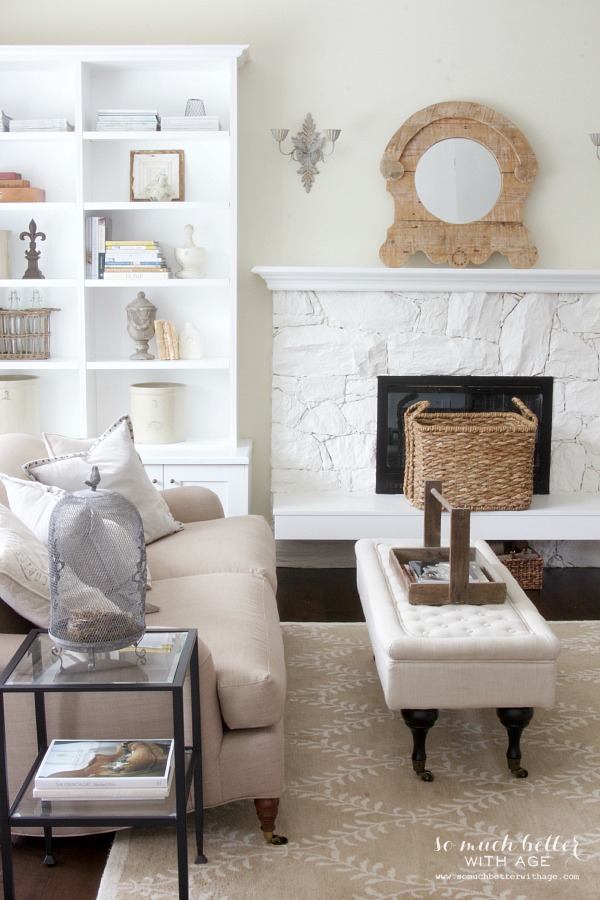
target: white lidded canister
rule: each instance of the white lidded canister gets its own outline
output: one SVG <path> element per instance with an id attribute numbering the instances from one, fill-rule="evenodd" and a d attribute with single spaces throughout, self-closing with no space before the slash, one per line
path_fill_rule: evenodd
<path id="1" fill-rule="evenodd" d="M 181 442 L 185 440 L 185 385 L 180 383 L 160 382 L 130 384 L 131 416 L 135 442 L 145 444 L 157 444 Z"/>
<path id="2" fill-rule="evenodd" d="M 30 434 L 40 437 L 38 388 L 39 382 L 38 377 L 30 375 L 5 375 L 0 378 L 0 433 L 4 434 L 13 432 Z"/>

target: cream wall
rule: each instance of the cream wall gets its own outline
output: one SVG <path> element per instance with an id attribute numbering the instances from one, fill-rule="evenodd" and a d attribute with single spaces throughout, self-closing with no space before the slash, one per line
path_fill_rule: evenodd
<path id="1" fill-rule="evenodd" d="M 600 166 L 587 133 L 600 129 L 597 93 L 600 82 L 600 7 L 596 0 L 391 0 L 168 0 L 104 0 L 99 4 L 70 0 L 0 0 L 0 43 L 249 43 L 251 61 L 242 71 L 240 81 L 240 434 L 254 438 L 253 511 L 269 515 L 270 471 L 271 298 L 263 282 L 249 272 L 253 265 L 379 266 L 378 250 L 392 219 L 392 205 L 378 166 L 387 141 L 410 113 L 440 100 L 472 100 L 495 108 L 524 132 L 538 158 L 539 173 L 526 204 L 526 223 L 539 250 L 539 268 L 596 268 L 600 259 Z M 343 129 L 335 154 L 322 167 L 311 194 L 306 195 L 291 163 L 280 156 L 268 129 L 285 126 L 295 133 L 310 110 L 319 128 L 335 127 Z M 505 265 L 503 258 L 493 257 L 492 265 Z"/>

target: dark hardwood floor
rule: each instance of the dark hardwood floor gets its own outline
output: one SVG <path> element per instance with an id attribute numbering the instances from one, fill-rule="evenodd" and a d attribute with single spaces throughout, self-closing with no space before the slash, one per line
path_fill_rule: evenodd
<path id="1" fill-rule="evenodd" d="M 13 844 L 16 900 L 62 900 L 67 897 L 76 900 L 95 900 L 104 865 L 113 839 L 112 833 L 77 838 L 57 839 L 55 843 L 56 866 L 51 868 L 42 865 L 43 844 L 40 838 L 15 838 Z M 355 570 L 350 568 L 338 569 L 312 569 L 278 568 L 278 605 L 281 620 L 303 622 L 364 621 L 356 586 Z M 542 591 L 528 591 L 528 596 L 548 621 L 600 619 L 600 569 L 573 569 L 545 569 Z M 4 896 L 0 884 L 0 898 Z"/>
<path id="2" fill-rule="evenodd" d="M 347 621 L 364 621 L 356 584 L 356 574 L 353 568 L 335 569 L 307 569 L 279 568 L 278 573 L 278 606 L 281 621 Z M 600 619 L 600 568 L 545 568 L 542 590 L 525 592 L 547 621 Z"/>

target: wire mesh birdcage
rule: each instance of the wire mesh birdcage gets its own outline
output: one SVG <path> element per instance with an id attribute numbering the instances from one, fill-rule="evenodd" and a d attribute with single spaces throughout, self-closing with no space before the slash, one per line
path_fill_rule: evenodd
<path id="1" fill-rule="evenodd" d="M 72 649 L 92 651 L 110 651 L 137 643 L 145 632 L 146 554 L 142 520 L 136 507 L 120 493 L 96 489 L 100 478 L 95 466 L 87 483 L 89 489 L 66 495 L 56 505 L 51 516 L 49 530 L 50 622 L 49 635 L 58 645 Z"/>

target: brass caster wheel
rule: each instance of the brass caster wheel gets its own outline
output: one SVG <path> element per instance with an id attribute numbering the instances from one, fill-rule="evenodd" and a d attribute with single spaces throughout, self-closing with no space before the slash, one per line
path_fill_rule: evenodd
<path id="1" fill-rule="evenodd" d="M 520 765 L 520 760 L 513 760 L 509 759 L 508 763 L 510 771 L 516 778 L 528 778 L 528 771 Z"/>
<path id="2" fill-rule="evenodd" d="M 280 846 L 288 844 L 288 839 L 284 836 L 278 835 L 271 832 L 264 832 L 265 841 L 270 844 L 276 846 Z"/>
<path id="3" fill-rule="evenodd" d="M 432 772 L 425 768 L 425 760 L 413 760 L 413 769 L 417 776 L 422 780 L 427 782 L 431 782 L 434 780 L 434 776 Z"/>

